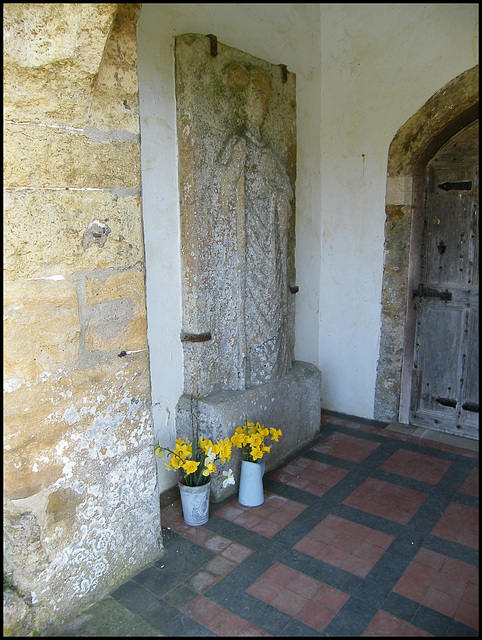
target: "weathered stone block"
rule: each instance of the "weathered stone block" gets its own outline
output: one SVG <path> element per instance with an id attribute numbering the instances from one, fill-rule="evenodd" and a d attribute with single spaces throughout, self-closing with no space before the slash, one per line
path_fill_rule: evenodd
<path id="1" fill-rule="evenodd" d="M 145 301 L 145 291 L 144 272 L 132 269 L 111 275 L 104 279 L 88 277 L 86 281 L 86 297 L 88 309 L 88 319 L 86 341 L 90 350 L 107 352 L 116 349 L 126 351 L 147 349 L 147 323 Z"/>
<path id="2" fill-rule="evenodd" d="M 70 610 L 72 603 L 82 598 L 85 605 L 127 579 L 160 555 L 159 503 L 156 488 L 156 466 L 152 441 L 148 356 L 145 352 L 114 359 L 87 369 L 76 370 L 12 392 L 13 399 L 6 417 L 4 485 L 6 498 L 4 530 L 7 542 L 7 571 L 14 570 L 13 581 L 49 619 Z"/>
<path id="3" fill-rule="evenodd" d="M 40 375 L 74 363 L 78 359 L 80 331 L 77 294 L 73 283 L 64 279 L 41 279 L 37 280 L 22 280 L 15 282 L 4 282 L 4 378 L 7 389 L 14 388 L 19 384 L 33 381 Z"/>
<path id="4" fill-rule="evenodd" d="M 4 117 L 8 120 L 51 123 L 82 127 L 85 122 L 92 95 L 92 83 L 101 63 L 106 43 L 118 6 L 114 3 L 81 3 L 75 4 L 49 3 L 9 3 L 4 6 Z"/>
<path id="5" fill-rule="evenodd" d="M 105 130 L 120 129 L 139 133 L 138 85 L 137 68 L 137 43 L 136 24 L 141 5 L 137 3 L 123 3 L 117 5 L 118 9 L 106 47 L 96 80 L 88 116 L 89 123 Z"/>
<path id="6" fill-rule="evenodd" d="M 48 276 L 107 268 L 118 269 L 129 267 L 143 261 L 144 257 L 142 221 L 140 196 L 124 196 L 102 191 L 83 190 L 79 191 L 63 190 L 7 190 L 4 194 L 4 219 L 7 223 L 4 227 L 4 277 L 8 280 L 30 277 Z M 84 249 L 83 240 L 89 225 L 96 220 L 107 224 L 110 230 L 107 240 L 103 245 L 93 244 Z"/>
<path id="7" fill-rule="evenodd" d="M 140 144 L 135 135 L 131 134 L 132 139 L 121 142 L 107 137 L 98 141 L 78 131 L 35 125 L 16 124 L 6 123 L 4 129 L 4 156 L 5 164 L 4 175 L 5 187 L 62 188 L 96 188 L 100 189 L 131 188 L 140 188 Z"/>
<path id="8" fill-rule="evenodd" d="M 24 636 L 28 631 L 30 635 L 34 629 L 34 625 L 31 615 L 30 608 L 21 596 L 14 592 L 10 591 L 4 589 L 3 596 L 3 633 L 4 637 Z"/>
<path id="9" fill-rule="evenodd" d="M 404 176 L 402 177 L 388 177 L 387 180 L 386 205 L 411 205 L 412 201 L 412 182 L 413 180 L 411 176 Z"/>
<path id="10" fill-rule="evenodd" d="M 287 456 L 310 440 L 319 432 L 321 421 L 321 373 L 314 365 L 296 360 L 289 372 L 281 379 L 244 390 L 221 391 L 199 398 L 197 414 L 200 420 L 200 434 L 213 440 L 232 437 L 236 427 L 244 425 L 246 420 L 263 423 L 265 427 L 281 429 L 283 434 L 278 443 L 272 442 L 271 450 L 263 458 L 266 464 L 266 469 L 272 469 L 284 460 Z M 231 460 L 219 469 L 232 468 L 237 484 L 222 488 L 223 476 L 218 472 L 212 480 L 211 499 L 217 503 L 239 490 L 241 450 L 233 447 Z M 178 436 L 192 438 L 191 419 L 191 396 L 183 395 L 180 399 L 177 406 L 176 420 Z"/>
<path id="11" fill-rule="evenodd" d="M 4 494 L 11 499 L 25 498 L 50 487 L 60 479 L 64 481 L 90 473 L 92 477 L 102 477 L 104 462 L 135 449 L 140 439 L 146 443 L 151 439 L 149 410 L 150 393 L 147 351 L 60 375 L 52 375 L 32 385 L 22 385 L 9 393 L 4 413 Z"/>

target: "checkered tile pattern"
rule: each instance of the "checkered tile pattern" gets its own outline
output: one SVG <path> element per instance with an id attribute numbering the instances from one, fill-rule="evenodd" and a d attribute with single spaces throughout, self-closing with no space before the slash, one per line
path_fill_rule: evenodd
<path id="1" fill-rule="evenodd" d="M 111 594 L 119 603 L 148 622 L 160 636 L 478 636 L 478 453 L 385 430 L 386 424 L 335 414 L 324 414 L 320 434 L 277 469 L 264 475 L 265 503 L 252 509 L 239 505 L 236 495 L 219 504 L 210 503 L 210 520 L 203 527 L 189 527 L 184 523 L 179 498 L 174 491 L 162 497 L 161 508 L 165 554 Z"/>

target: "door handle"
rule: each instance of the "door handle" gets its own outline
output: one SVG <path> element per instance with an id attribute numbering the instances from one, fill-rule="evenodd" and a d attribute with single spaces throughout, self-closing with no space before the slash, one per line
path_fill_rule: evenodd
<path id="1" fill-rule="evenodd" d="M 435 297 L 439 298 L 444 301 L 452 301 L 452 293 L 447 291 L 439 291 L 431 289 L 426 287 L 422 284 L 419 284 L 418 289 L 413 292 L 413 296 L 424 297 Z"/>

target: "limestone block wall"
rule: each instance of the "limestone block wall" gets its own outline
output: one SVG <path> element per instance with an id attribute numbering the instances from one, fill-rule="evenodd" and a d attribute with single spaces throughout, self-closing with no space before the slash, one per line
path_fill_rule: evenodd
<path id="1" fill-rule="evenodd" d="M 137 73 L 136 25 L 140 4 L 89 3 L 79 4 L 4 4 L 4 537 L 4 566 L 28 607 L 21 620 L 8 618 L 6 635 L 20 635 L 69 618 L 158 556 L 161 543 L 152 429 L 149 366 L 146 332 L 145 275 L 140 186 L 140 148 Z"/>

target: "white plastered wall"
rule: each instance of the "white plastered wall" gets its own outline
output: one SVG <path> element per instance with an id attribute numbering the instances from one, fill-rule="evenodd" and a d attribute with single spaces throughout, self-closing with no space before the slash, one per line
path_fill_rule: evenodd
<path id="1" fill-rule="evenodd" d="M 321 227 L 322 239 L 321 254 L 319 358 L 317 365 L 323 373 L 322 394 L 324 408 L 372 419 L 379 343 L 385 211 L 386 173 L 389 146 L 398 129 L 436 92 L 452 79 L 478 62 L 478 4 L 453 4 L 321 4 L 322 117 L 321 122 Z"/>
<path id="2" fill-rule="evenodd" d="M 220 42 L 276 64 L 285 64 L 297 77 L 297 114 L 298 146 L 296 195 L 297 199 L 296 253 L 297 283 L 300 288 L 296 301 L 296 358 L 317 364 L 319 323 L 318 310 L 320 260 L 320 99 L 321 85 L 319 60 L 320 46 L 319 4 L 171 4 L 143 4 L 137 27 L 141 133 L 142 194 L 146 260 L 148 327 L 155 436 L 165 445 L 174 441 L 175 406 L 182 392 L 182 351 L 179 336 L 181 329 L 181 308 L 179 210 L 177 186 L 173 36 L 185 33 L 214 34 Z M 161 492 L 175 483 L 174 473 L 168 472 L 159 464 L 159 485 Z"/>
<path id="3" fill-rule="evenodd" d="M 478 4 L 222 4 L 143 4 L 138 26 L 142 188 L 147 274 L 148 331 L 155 431 L 164 444 L 173 442 L 175 405 L 182 391 L 181 302 L 173 50 L 173 36 L 183 33 L 214 34 L 220 42 L 277 64 L 284 64 L 297 75 L 297 131 L 298 135 L 296 253 L 297 283 L 301 287 L 296 299 L 296 358 L 316 364 L 323 373 L 322 407 L 367 418 L 372 418 L 379 344 L 385 210 L 386 170 L 389 144 L 400 127 L 437 91 L 449 81 L 478 62 Z M 176 479 L 159 466 L 161 491 L 172 485 Z"/>

